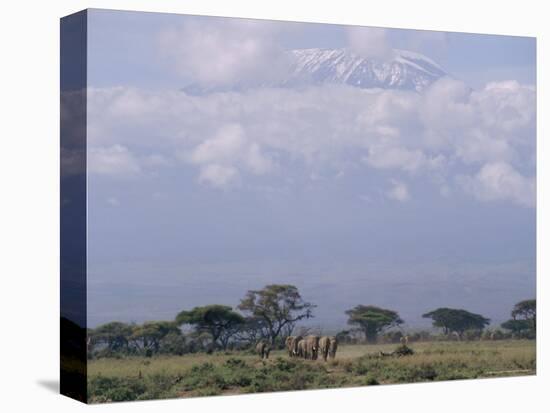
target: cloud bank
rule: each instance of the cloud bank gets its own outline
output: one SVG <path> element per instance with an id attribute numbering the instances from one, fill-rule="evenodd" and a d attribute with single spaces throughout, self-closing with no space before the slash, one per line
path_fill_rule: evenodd
<path id="1" fill-rule="evenodd" d="M 246 184 L 248 177 L 269 181 L 270 185 L 287 184 L 292 175 L 307 172 L 309 176 L 340 177 L 350 171 L 377 171 L 385 174 L 384 182 L 390 198 L 400 202 L 411 199 L 407 183 L 420 182 L 445 197 L 457 191 L 482 202 L 508 201 L 523 207 L 534 207 L 535 184 L 535 88 L 512 81 L 489 84 L 481 90 L 472 90 L 460 81 L 444 77 L 422 93 L 393 90 L 367 90 L 335 85 L 312 86 L 302 89 L 256 88 L 241 92 L 229 92 L 192 96 L 182 92 L 152 92 L 126 87 L 91 89 L 88 94 L 89 106 L 90 172 L 105 175 L 129 175 L 153 168 L 160 170 L 167 165 L 195 169 L 196 182 L 216 188 L 228 188 Z"/>

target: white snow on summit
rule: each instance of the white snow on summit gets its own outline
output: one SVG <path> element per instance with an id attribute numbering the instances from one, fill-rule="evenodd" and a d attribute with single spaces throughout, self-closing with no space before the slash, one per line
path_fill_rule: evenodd
<path id="1" fill-rule="evenodd" d="M 195 83 L 186 86 L 183 90 L 190 94 L 204 94 L 231 90 L 235 91 L 258 87 L 295 87 L 324 84 L 343 84 L 370 90 L 375 88 L 409 90 L 420 92 L 438 79 L 448 75 L 441 66 L 424 55 L 404 50 L 394 49 L 391 58 L 387 60 L 380 60 L 362 57 L 345 48 L 331 49 L 310 48 L 287 51 L 290 64 L 287 74 L 282 74 L 278 81 L 265 83 L 253 83 L 244 79 L 237 84 L 229 85 L 203 85 Z"/>
<path id="2" fill-rule="evenodd" d="M 400 89 L 421 91 L 439 78 L 445 76 L 446 72 L 437 63 L 423 55 L 409 51 L 394 49 L 392 59 L 384 61 L 374 59 L 364 58 L 346 49 L 299 49 L 290 51 L 294 62 L 290 75 L 284 82 L 285 86 L 296 85 L 306 83 L 334 83 L 345 84 L 362 88 L 373 88 Z"/>

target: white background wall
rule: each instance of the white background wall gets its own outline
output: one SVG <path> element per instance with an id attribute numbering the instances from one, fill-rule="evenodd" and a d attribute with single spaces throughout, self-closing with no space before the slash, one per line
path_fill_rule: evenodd
<path id="1" fill-rule="evenodd" d="M 251 411 L 274 412 L 302 410 L 313 411 L 350 411 L 465 412 L 496 411 L 503 412 L 547 412 L 550 405 L 550 372 L 548 353 L 543 350 L 549 348 L 547 322 L 549 291 L 544 275 L 548 268 L 549 192 L 549 146 L 544 139 L 548 132 L 548 103 L 550 62 L 550 27 L 543 1 L 415 0 L 367 1 L 338 0 L 332 2 L 288 0 L 267 1 L 223 0 L 124 0 L 82 1 L 78 0 L 32 1 L 2 1 L 0 16 L 0 129 L 0 408 L 4 411 L 82 411 L 86 406 L 57 395 L 59 330 L 58 253 L 58 156 L 59 17 L 89 7 L 172 12 L 380 26 L 538 36 L 538 274 L 539 330 L 538 360 L 539 372 L 538 377 L 465 381 L 461 382 L 386 386 L 340 390 L 298 392 L 183 400 L 123 403 L 95 407 L 94 411 L 140 412 L 199 411 Z"/>

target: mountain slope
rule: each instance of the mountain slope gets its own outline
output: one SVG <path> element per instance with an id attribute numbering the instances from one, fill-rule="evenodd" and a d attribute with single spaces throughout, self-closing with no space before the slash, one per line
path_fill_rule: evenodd
<path id="1" fill-rule="evenodd" d="M 421 91 L 447 73 L 438 64 L 423 55 L 402 50 L 394 50 L 392 58 L 384 61 L 365 58 L 359 56 L 346 49 L 299 49 L 290 51 L 293 63 L 290 75 L 284 82 L 285 87 L 306 83 L 338 83 L 363 88 L 401 89 Z"/>

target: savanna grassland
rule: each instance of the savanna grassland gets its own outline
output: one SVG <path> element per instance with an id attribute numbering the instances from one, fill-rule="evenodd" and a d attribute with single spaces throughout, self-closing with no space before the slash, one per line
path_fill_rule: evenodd
<path id="1" fill-rule="evenodd" d="M 396 349 L 396 344 L 366 345 L 340 345 L 335 360 L 326 362 L 289 358 L 284 350 L 272 351 L 269 360 L 260 360 L 257 355 L 246 351 L 186 354 L 181 356 L 172 355 L 148 357 L 131 356 L 120 358 L 105 358 L 88 361 L 88 398 L 91 403 L 232 394 L 362 386 L 369 385 L 422 382 L 525 375 L 536 374 L 536 345 L 534 340 L 497 340 L 499 341 L 421 342 L 411 344 L 414 354 L 406 356 L 383 356 L 380 352 L 388 354 Z"/>

